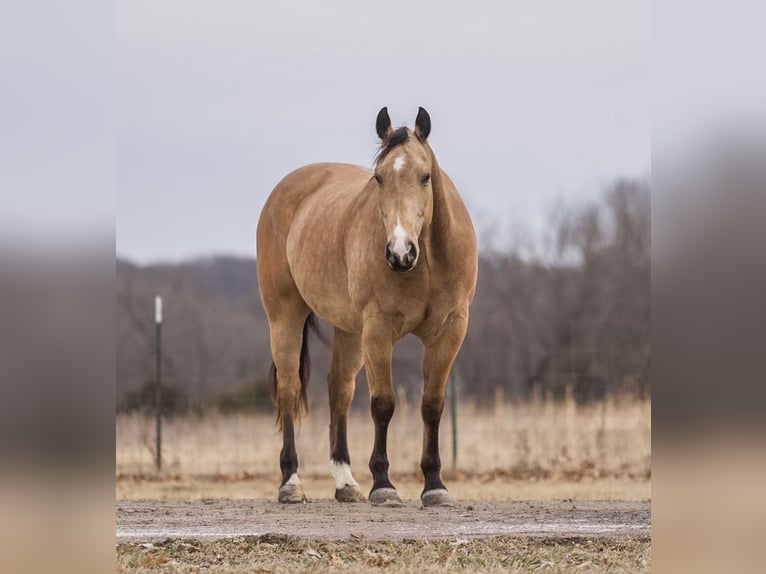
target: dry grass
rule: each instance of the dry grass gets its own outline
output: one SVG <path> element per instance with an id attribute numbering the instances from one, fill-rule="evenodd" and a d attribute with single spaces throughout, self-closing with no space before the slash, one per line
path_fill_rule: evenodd
<path id="1" fill-rule="evenodd" d="M 444 472 L 445 481 L 453 497 L 459 500 L 545 500 L 554 499 L 647 500 L 651 498 L 651 484 L 648 479 L 614 478 L 571 480 L 526 480 L 485 477 L 463 478 Z M 194 500 L 223 498 L 232 499 L 275 499 L 279 482 L 278 477 L 218 478 L 171 477 L 159 479 L 151 477 L 122 477 L 117 480 L 116 495 L 117 500 L 140 499 L 165 500 Z M 311 499 L 332 498 L 335 487 L 334 480 L 325 476 L 304 478 L 303 485 L 307 496 Z M 401 497 L 412 500 L 419 498 L 423 486 L 422 480 L 416 477 L 392 475 L 392 479 Z M 371 477 L 361 476 L 359 482 L 363 492 L 368 492 L 372 485 Z"/>
<path id="2" fill-rule="evenodd" d="M 450 487 L 459 498 L 485 498 L 494 491 L 498 498 L 522 498 L 546 484 L 553 498 L 597 497 L 602 492 L 605 498 L 648 498 L 650 473 L 650 402 L 634 400 L 607 400 L 596 405 L 578 406 L 572 399 L 562 402 L 538 400 L 526 405 L 507 404 L 500 396 L 491 410 L 481 409 L 471 404 L 461 404 L 458 410 L 458 467 L 451 469 L 451 423 L 445 412 L 441 434 L 443 464 Z M 258 497 L 269 484 L 267 496 L 273 496 L 273 485 L 279 476 L 278 462 L 281 440 L 275 429 L 272 415 L 229 415 L 209 414 L 203 417 L 189 416 L 166 421 L 163 428 L 164 481 L 158 486 L 154 479 L 154 419 L 139 416 L 118 416 L 117 423 L 116 469 L 118 478 L 118 499 L 137 496 L 157 498 L 179 497 L 229 496 Z M 389 454 L 392 478 L 398 480 L 405 496 L 419 487 L 422 426 L 418 407 L 400 399 L 389 432 Z M 308 496 L 326 496 L 332 489 L 329 479 L 328 413 L 326 409 L 315 409 L 303 422 L 297 438 L 301 476 L 316 479 L 314 486 L 304 479 Z M 349 418 L 349 446 L 357 478 L 364 488 L 370 484 L 366 463 L 372 447 L 373 425 L 367 412 L 353 412 Z"/>
<path id="3" fill-rule="evenodd" d="M 265 535 L 213 541 L 174 540 L 148 548 L 137 544 L 125 543 L 117 545 L 117 572 L 164 572 L 171 574 L 186 572 L 215 571 L 223 574 L 250 573 L 312 572 L 316 573 L 384 571 L 389 573 L 418 572 L 426 573 L 451 571 L 468 572 L 530 572 L 637 573 L 650 571 L 650 542 L 643 540 L 578 540 L 542 540 L 502 537 L 480 540 L 382 542 L 348 541 L 331 542 L 288 538 L 280 536 Z"/>

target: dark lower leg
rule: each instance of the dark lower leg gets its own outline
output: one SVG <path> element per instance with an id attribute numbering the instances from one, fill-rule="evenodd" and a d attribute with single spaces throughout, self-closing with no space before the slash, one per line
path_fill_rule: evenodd
<path id="1" fill-rule="evenodd" d="M 346 415 L 331 416 L 330 432 L 331 436 L 331 472 L 335 481 L 335 498 L 340 502 L 361 502 L 366 500 L 350 470 L 350 460 L 347 443 L 346 432 Z"/>
<path id="2" fill-rule="evenodd" d="M 293 475 L 297 473 L 298 465 L 297 453 L 295 447 L 293 418 L 289 415 L 282 415 L 283 437 L 283 446 L 280 456 L 280 467 L 282 474 L 282 480 L 281 485 L 284 485 Z"/>
<path id="3" fill-rule="evenodd" d="M 421 462 L 421 467 L 425 480 L 424 492 L 435 489 L 446 489 L 440 477 L 441 464 L 439 449 L 439 426 L 444 404 L 443 399 L 435 400 L 428 400 L 424 399 L 421 408 L 421 412 L 424 425 L 424 441 Z"/>
<path id="4" fill-rule="evenodd" d="M 345 415 L 339 415 L 335 416 L 331 416 L 330 434 L 331 454 L 331 460 L 350 464 L 350 458 L 347 440 L 347 424 Z"/>
<path id="5" fill-rule="evenodd" d="M 388 426 L 393 414 L 395 406 L 393 397 L 373 397 L 371 401 L 371 412 L 375 427 L 375 437 L 373 449 L 369 464 L 369 467 L 373 475 L 373 482 L 372 491 L 382 488 L 394 488 L 388 477 L 388 472 L 389 464 L 387 456 L 387 436 Z"/>

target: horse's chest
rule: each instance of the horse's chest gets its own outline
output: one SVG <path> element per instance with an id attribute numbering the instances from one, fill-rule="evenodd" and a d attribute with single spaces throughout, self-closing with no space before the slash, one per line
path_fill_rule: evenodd
<path id="1" fill-rule="evenodd" d="M 426 318 L 428 314 L 430 305 L 426 292 L 421 293 L 403 292 L 392 300 L 386 309 L 392 318 L 392 325 L 395 333 L 402 337 L 407 334 L 413 332 Z"/>

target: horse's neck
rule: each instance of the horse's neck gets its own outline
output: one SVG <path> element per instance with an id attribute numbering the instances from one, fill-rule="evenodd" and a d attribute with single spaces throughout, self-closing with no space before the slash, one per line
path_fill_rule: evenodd
<path id="1" fill-rule="evenodd" d="M 440 168 L 433 152 L 429 145 L 428 150 L 431 156 L 432 164 L 433 217 L 425 238 L 428 244 L 429 258 L 432 262 L 437 263 L 447 260 L 447 253 L 454 222 L 454 217 L 447 193 L 445 182 Z"/>

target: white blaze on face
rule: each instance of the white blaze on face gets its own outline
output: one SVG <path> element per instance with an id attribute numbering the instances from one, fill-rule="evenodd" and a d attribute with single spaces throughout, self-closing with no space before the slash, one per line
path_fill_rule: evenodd
<path id="1" fill-rule="evenodd" d="M 400 155 L 396 157 L 393 164 L 393 168 L 395 172 L 397 172 L 401 170 L 405 163 L 405 161 L 404 157 Z"/>
<path id="2" fill-rule="evenodd" d="M 346 463 L 330 460 L 330 466 L 332 475 L 336 483 L 336 489 L 342 489 L 345 485 L 358 486 L 358 484 L 353 477 L 350 469 L 350 465 Z"/>
<path id="3" fill-rule="evenodd" d="M 400 257 L 400 258 L 407 254 L 408 250 L 406 245 L 407 233 L 401 224 L 400 219 L 397 219 L 397 224 L 393 233 L 394 243 L 392 249 L 393 253 Z"/>

